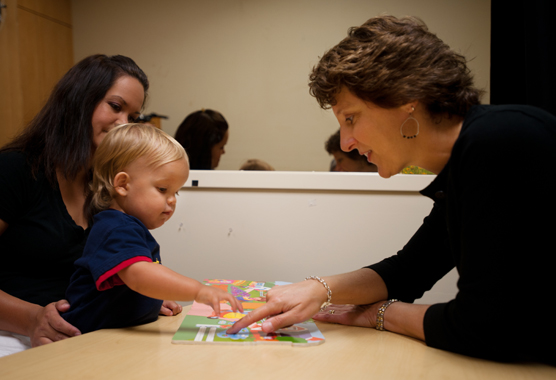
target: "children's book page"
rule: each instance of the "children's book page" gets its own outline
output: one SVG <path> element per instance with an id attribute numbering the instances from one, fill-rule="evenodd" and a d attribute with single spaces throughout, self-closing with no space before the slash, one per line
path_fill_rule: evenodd
<path id="1" fill-rule="evenodd" d="M 248 313 L 265 304 L 267 290 L 273 287 L 288 284 L 287 282 L 262 282 L 239 280 L 212 279 L 203 281 L 204 285 L 218 287 L 235 296 L 242 304 L 245 313 L 233 312 L 227 303 L 220 303 L 221 312 L 218 316 L 210 306 L 194 302 L 184 319 L 181 325 L 173 337 L 172 343 L 183 344 L 282 344 L 307 347 L 322 344 L 326 340 L 312 319 L 278 330 L 273 333 L 264 333 L 261 328 L 263 320 L 256 322 L 234 334 L 227 334 L 226 330 Z"/>

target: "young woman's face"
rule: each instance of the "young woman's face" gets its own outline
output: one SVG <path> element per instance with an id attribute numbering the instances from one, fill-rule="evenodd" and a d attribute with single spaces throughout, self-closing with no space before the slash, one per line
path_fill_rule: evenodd
<path id="1" fill-rule="evenodd" d="M 336 97 L 337 104 L 332 107 L 334 113 L 340 124 L 341 144 L 342 150 L 347 152 L 356 149 L 362 154 L 366 156 L 368 161 L 377 165 L 380 177 L 388 178 L 398 173 L 405 167 L 410 164 L 411 146 L 400 134 L 400 127 L 409 115 L 410 104 L 390 109 L 382 108 L 370 102 L 366 102 L 356 96 L 344 87 Z"/>
<path id="2" fill-rule="evenodd" d="M 229 130 L 227 130 L 222 140 L 211 148 L 211 158 L 212 156 L 211 164 L 211 168 L 214 169 L 218 166 L 220 159 L 221 155 L 225 154 L 225 150 L 224 148 L 228 141 L 229 135 Z"/>
<path id="3" fill-rule="evenodd" d="M 102 100 L 96 106 L 92 116 L 93 138 L 93 146 L 96 149 L 104 137 L 113 127 L 134 121 L 140 114 L 144 99 L 144 88 L 136 78 L 126 75 L 117 79 L 114 84 L 107 92 Z"/>
<path id="4" fill-rule="evenodd" d="M 131 163 L 124 171 L 128 175 L 124 193 L 117 192 L 120 196 L 115 198 L 112 207 L 137 218 L 149 229 L 154 229 L 163 225 L 173 214 L 177 203 L 176 195 L 188 178 L 189 172 L 189 167 L 185 159 L 170 162 L 155 168 L 149 165 L 146 158 L 142 157 Z M 118 186 L 118 172 L 115 185 Z"/>

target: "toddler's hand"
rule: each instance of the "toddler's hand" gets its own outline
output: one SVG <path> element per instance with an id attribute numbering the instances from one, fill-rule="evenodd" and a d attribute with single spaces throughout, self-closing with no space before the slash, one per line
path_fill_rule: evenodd
<path id="1" fill-rule="evenodd" d="M 226 292 L 221 289 L 209 286 L 202 286 L 197 295 L 194 301 L 201 303 L 206 304 L 212 307 L 217 315 L 221 314 L 220 313 L 220 301 L 227 301 L 235 312 L 239 311 L 243 313 L 243 308 L 241 303 L 234 297 L 230 294 Z"/>
<path id="2" fill-rule="evenodd" d="M 178 302 L 168 300 L 164 300 L 160 310 L 159 315 L 172 316 L 179 314 L 182 310 L 182 306 L 178 304 L 176 303 Z"/>

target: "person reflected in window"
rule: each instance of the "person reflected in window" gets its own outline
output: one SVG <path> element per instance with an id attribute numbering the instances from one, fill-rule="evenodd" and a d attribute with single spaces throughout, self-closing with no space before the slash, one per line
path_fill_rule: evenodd
<path id="1" fill-rule="evenodd" d="M 334 157 L 333 163 L 331 164 L 330 171 L 351 172 L 377 172 L 378 170 L 376 165 L 367 161 L 367 157 L 361 154 L 356 150 L 352 150 L 348 152 L 342 151 L 340 144 L 340 130 L 329 137 L 325 144 L 325 148 L 328 153 Z"/>
<path id="2" fill-rule="evenodd" d="M 220 158 L 225 152 L 225 145 L 227 144 L 229 136 L 229 130 L 227 122 L 221 113 L 210 109 L 202 109 L 188 115 L 180 125 L 176 131 L 175 138 L 184 148 L 188 155 L 190 163 L 190 168 L 194 170 L 214 170 L 219 164 Z"/>
<path id="3" fill-rule="evenodd" d="M 275 170 L 273 166 L 272 166 L 268 163 L 262 160 L 258 159 L 248 159 L 240 168 L 239 170 L 256 171 L 273 171 Z"/>

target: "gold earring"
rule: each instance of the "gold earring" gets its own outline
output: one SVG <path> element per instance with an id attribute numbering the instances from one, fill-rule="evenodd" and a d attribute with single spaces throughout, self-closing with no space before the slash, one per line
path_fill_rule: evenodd
<path id="1" fill-rule="evenodd" d="M 412 114 L 415 110 L 414 106 L 411 106 L 412 110 L 408 117 L 402 124 L 400 128 L 400 133 L 403 138 L 410 139 L 416 138 L 419 135 L 420 127 L 418 120 L 413 117 Z M 415 134 L 411 135 L 406 135 L 403 130 L 404 126 L 409 120 L 414 120 L 417 126 L 417 130 Z"/>

